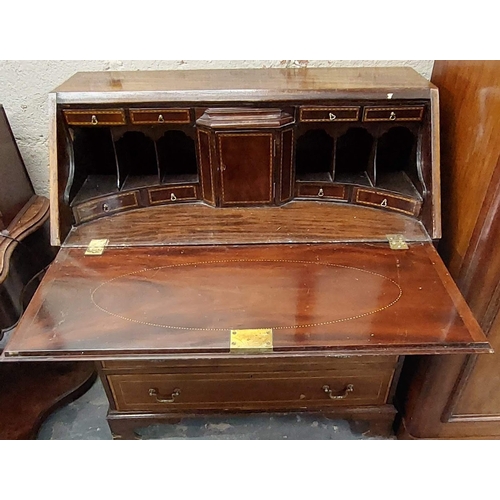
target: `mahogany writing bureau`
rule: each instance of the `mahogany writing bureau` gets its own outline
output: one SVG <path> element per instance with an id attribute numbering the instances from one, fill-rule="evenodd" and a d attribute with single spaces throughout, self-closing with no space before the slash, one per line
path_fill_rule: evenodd
<path id="1" fill-rule="evenodd" d="M 437 88 L 409 68 L 359 69 L 242 70 L 78 73 L 50 94 L 51 216 L 52 243 L 62 247 L 4 353 L 11 360 L 96 360 L 110 403 L 108 421 L 116 437 L 132 437 L 135 429 L 152 423 L 211 413 L 308 411 L 348 419 L 374 433 L 388 433 L 396 413 L 393 396 L 404 355 L 488 352 L 491 348 L 434 248 L 433 241 L 441 237 Z"/>

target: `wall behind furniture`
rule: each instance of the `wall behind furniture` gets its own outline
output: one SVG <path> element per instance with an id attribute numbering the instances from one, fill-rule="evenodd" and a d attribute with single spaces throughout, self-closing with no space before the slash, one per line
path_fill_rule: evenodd
<path id="1" fill-rule="evenodd" d="M 77 71 L 186 69 L 219 68 L 309 67 L 364 66 L 411 66 L 429 80 L 432 71 L 433 61 L 423 60 L 355 60 L 313 61 L 271 60 L 153 61 L 144 60 L 136 61 L 46 61 L 38 60 L 34 61 L 0 61 L 0 103 L 3 104 L 36 192 L 41 195 L 48 195 L 48 123 L 47 94 Z"/>

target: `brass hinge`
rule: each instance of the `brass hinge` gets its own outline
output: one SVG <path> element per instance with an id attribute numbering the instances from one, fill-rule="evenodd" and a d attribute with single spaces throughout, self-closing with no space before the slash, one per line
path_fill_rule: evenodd
<path id="1" fill-rule="evenodd" d="M 258 353 L 273 352 L 273 334 L 272 329 L 239 329 L 237 330 L 231 330 L 230 339 L 230 351 L 233 353 Z"/>
<path id="2" fill-rule="evenodd" d="M 386 237 L 389 242 L 390 248 L 393 250 L 400 250 L 407 249 L 409 248 L 405 238 L 402 234 L 387 234 Z"/>
<path id="3" fill-rule="evenodd" d="M 85 255 L 102 255 L 109 241 L 108 239 L 93 239 L 89 243 L 85 252 Z"/>

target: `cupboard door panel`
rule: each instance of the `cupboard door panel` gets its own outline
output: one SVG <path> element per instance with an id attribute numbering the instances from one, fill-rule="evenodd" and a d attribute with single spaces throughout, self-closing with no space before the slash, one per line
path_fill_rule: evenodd
<path id="1" fill-rule="evenodd" d="M 217 142 L 220 162 L 221 194 L 221 205 L 271 204 L 273 200 L 273 133 L 219 133 Z"/>

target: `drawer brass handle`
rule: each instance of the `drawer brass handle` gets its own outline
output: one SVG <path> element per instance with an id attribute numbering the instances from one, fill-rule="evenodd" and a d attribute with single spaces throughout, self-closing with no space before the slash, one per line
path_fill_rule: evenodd
<path id="1" fill-rule="evenodd" d="M 96 116 L 97 115 L 92 115 L 91 118 L 91 122 L 93 125 L 97 125 L 98 124 L 98 120 Z"/>
<path id="2" fill-rule="evenodd" d="M 330 399 L 336 400 L 343 399 L 347 398 L 347 397 L 349 393 L 354 391 L 354 387 L 353 384 L 348 384 L 340 395 L 333 395 L 329 385 L 326 385 L 322 388 L 324 392 L 328 394 Z"/>
<path id="3" fill-rule="evenodd" d="M 396 116 L 395 112 L 392 111 L 390 114 L 389 119 L 392 121 L 396 120 Z"/>
<path id="4" fill-rule="evenodd" d="M 177 198 L 174 193 L 171 193 L 170 199 L 172 200 L 170 201 L 176 201 L 177 199 Z"/>
<path id="5" fill-rule="evenodd" d="M 324 195 L 324 193 L 323 188 L 320 188 L 318 192 L 318 197 L 323 197 Z"/>
<path id="6" fill-rule="evenodd" d="M 387 207 L 388 203 L 387 199 L 385 198 L 384 198 L 380 205 L 383 207 Z"/>
<path id="7" fill-rule="evenodd" d="M 336 115 L 330 112 L 329 115 L 329 117 L 330 121 L 334 121 L 337 117 Z"/>
<path id="8" fill-rule="evenodd" d="M 102 208 L 104 212 L 108 212 L 110 209 L 109 205 L 106 203 L 105 202 L 102 206 Z"/>
<path id="9" fill-rule="evenodd" d="M 171 403 L 175 402 L 175 400 L 181 393 L 180 389 L 176 388 L 175 388 L 170 396 L 170 398 L 168 397 L 161 396 L 157 388 L 150 388 L 149 391 L 149 396 L 154 397 L 155 397 L 157 403 Z"/>
<path id="10" fill-rule="evenodd" d="M 164 118 L 162 114 L 159 114 L 158 119 L 158 123 L 163 123 L 165 122 Z"/>

